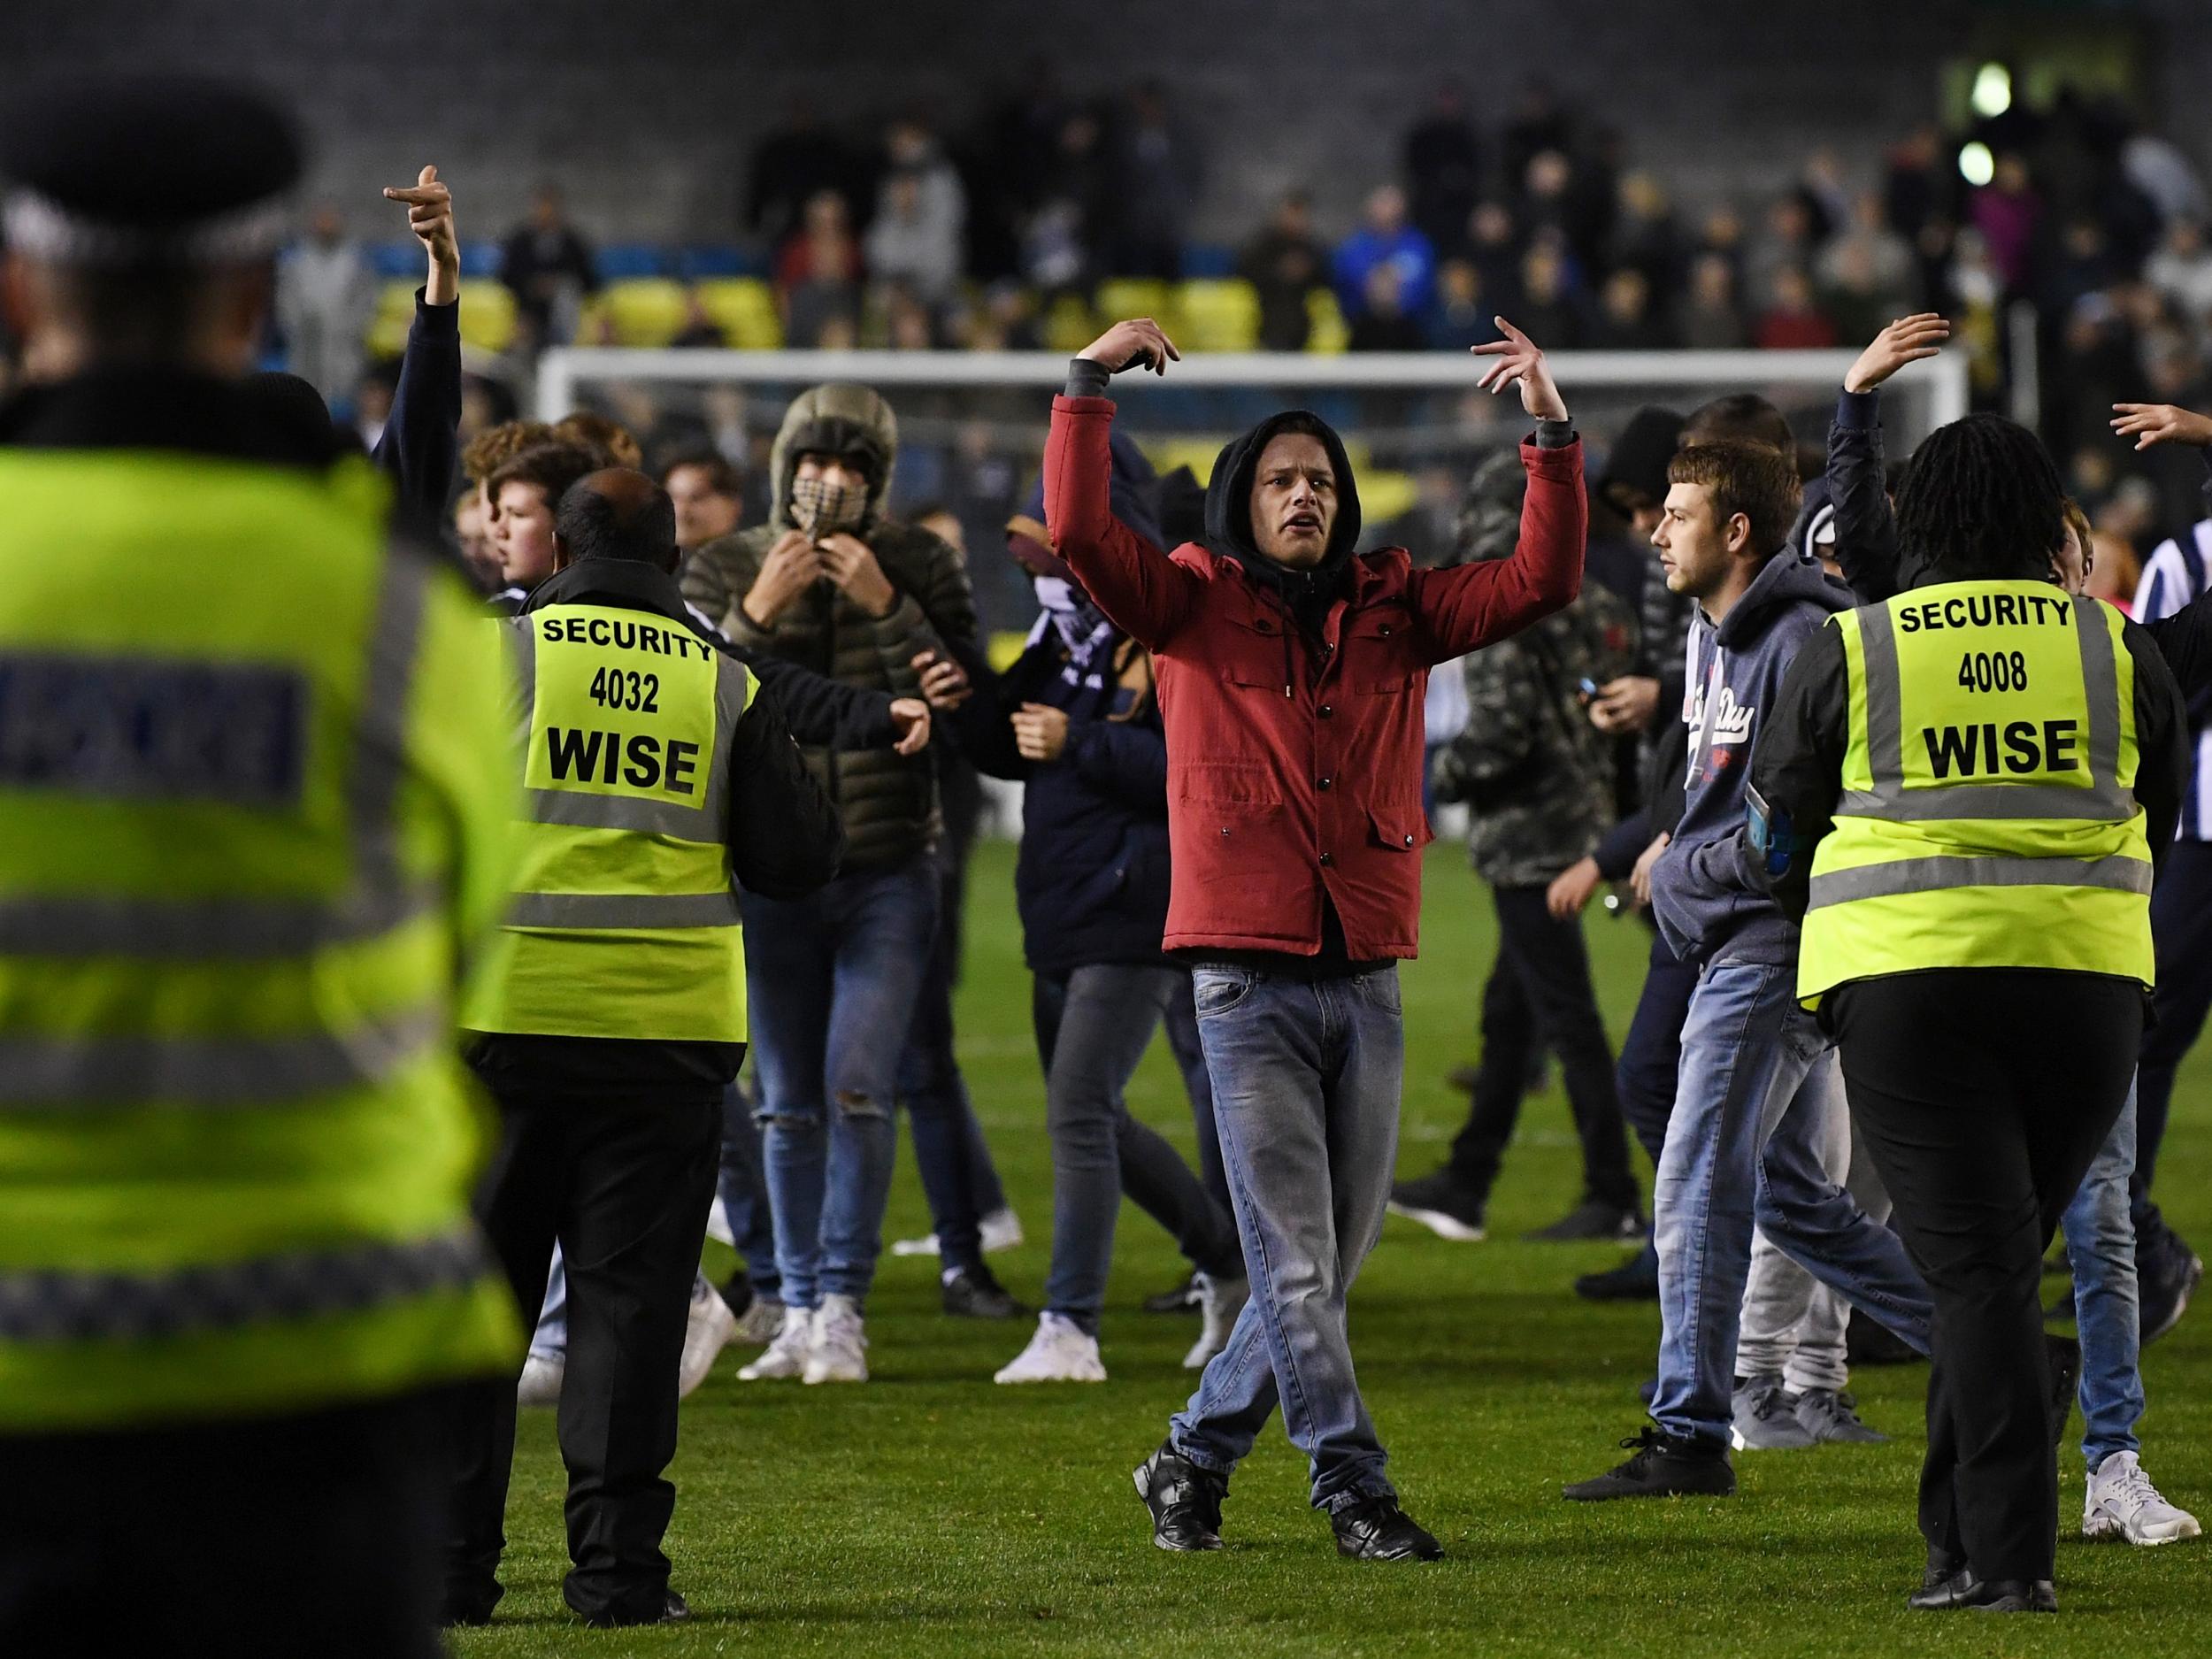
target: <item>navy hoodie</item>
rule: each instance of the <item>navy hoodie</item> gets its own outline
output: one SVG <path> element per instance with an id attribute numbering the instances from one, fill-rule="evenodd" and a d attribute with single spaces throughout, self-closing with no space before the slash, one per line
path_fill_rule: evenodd
<path id="1" fill-rule="evenodd" d="M 1745 793 L 1749 763 L 1763 711 L 1770 707 L 1796 651 L 1832 613 L 1853 608 L 1849 591 L 1826 577 L 1817 561 L 1785 549 L 1771 559 L 1717 629 L 1699 609 L 1689 641 L 1684 719 L 1689 729 L 1689 753 L 1683 809 L 1671 843 L 1652 870 L 1653 908 L 1669 948 L 1683 960 L 1789 963 L 1796 956 L 1799 930 L 1768 895 L 1748 841 Z"/>

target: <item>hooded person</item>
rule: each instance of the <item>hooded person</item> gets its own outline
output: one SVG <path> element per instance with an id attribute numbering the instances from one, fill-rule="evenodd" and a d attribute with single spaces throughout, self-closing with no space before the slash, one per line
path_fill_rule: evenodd
<path id="1" fill-rule="evenodd" d="M 898 1070 L 934 937 L 941 898 L 934 855 L 941 830 L 931 757 L 820 745 L 802 747 L 804 760 L 841 811 L 847 841 L 837 878 L 818 893 L 792 902 L 746 895 L 744 912 L 764 1155 L 787 1317 L 775 1341 L 741 1377 L 864 1381 L 864 1305 L 878 1258 L 895 1149 Z M 885 515 L 897 448 L 896 419 L 881 396 L 865 387 L 830 383 L 806 390 L 789 407 L 771 453 L 772 500 L 767 523 L 710 541 L 693 553 L 681 579 L 684 595 L 744 649 L 791 661 L 845 685 L 907 696 L 920 691 L 916 659 L 974 636 L 973 597 L 959 554 L 936 536 Z"/>
<path id="2" fill-rule="evenodd" d="M 1172 867 L 1163 947 L 1188 965 L 1252 1295 L 1165 1441 L 1134 1474 L 1161 1548 L 1217 1548 L 1229 1479 L 1279 1402 L 1341 1555 L 1363 1560 L 1435 1559 L 1440 1546 L 1399 1507 L 1384 1451 L 1354 1379 L 1344 1296 L 1380 1230 L 1394 1158 L 1404 1054 L 1396 964 L 1417 951 L 1421 848 L 1432 838 L 1421 806 L 1424 692 L 1430 668 L 1509 635 L 1573 600 L 1579 588 L 1586 517 L 1579 444 L 1540 350 L 1517 331 L 1477 352 L 1495 360 L 1478 382 L 1497 391 L 1517 383 L 1538 428 L 1519 452 L 1530 481 L 1513 555 L 1451 569 L 1417 569 L 1402 547 L 1360 553 L 1358 491 L 1344 444 L 1325 421 L 1304 411 L 1275 415 L 1222 449 L 1209 484 L 1202 537 L 1164 555 L 1114 512 L 1110 373 L 1141 365 L 1165 373 L 1176 350 L 1151 321 L 1119 323 L 1078 357 L 1053 411 L 1043 475 L 1051 545 L 1106 619 L 1153 654 L 1166 749 L 1167 826 Z"/>

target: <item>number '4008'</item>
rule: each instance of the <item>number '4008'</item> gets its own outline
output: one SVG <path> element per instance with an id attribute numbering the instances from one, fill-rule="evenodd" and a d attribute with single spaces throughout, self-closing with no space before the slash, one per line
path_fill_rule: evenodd
<path id="1" fill-rule="evenodd" d="M 657 712 L 658 675 L 603 667 L 595 673 L 589 687 L 589 696 L 603 707 L 629 710 Z"/>
<path id="2" fill-rule="evenodd" d="M 1962 688 L 1979 692 L 2026 690 L 2029 674 L 2023 652 L 1972 652 L 1962 655 L 1956 681 Z"/>

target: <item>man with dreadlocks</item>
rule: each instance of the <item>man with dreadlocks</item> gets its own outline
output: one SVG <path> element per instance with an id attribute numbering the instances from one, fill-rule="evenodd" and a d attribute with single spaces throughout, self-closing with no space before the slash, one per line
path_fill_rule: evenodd
<path id="1" fill-rule="evenodd" d="M 1784 911 L 1805 918 L 1796 993 L 1836 1037 L 1855 1117 L 1893 1200 L 1895 1221 L 1929 1284 L 1936 1309 L 1919 1519 L 1929 1555 L 1915 1609 L 2053 1611 L 2056 1482 L 2049 1371 L 2039 1295 L 2041 1254 L 2126 1102 L 2154 971 L 2148 904 L 2154 856 L 2171 842 L 2187 761 L 2184 706 L 2171 673 L 2146 634 L 2112 608 L 2062 588 L 2053 569 L 2067 536 L 2058 472 L 2033 434 L 2001 418 L 1976 415 L 1937 430 L 1917 449 L 1899 486 L 1895 514 L 1900 571 L 1914 572 L 1906 591 L 1822 626 L 1793 661 L 1753 754 L 1752 836 Z"/>

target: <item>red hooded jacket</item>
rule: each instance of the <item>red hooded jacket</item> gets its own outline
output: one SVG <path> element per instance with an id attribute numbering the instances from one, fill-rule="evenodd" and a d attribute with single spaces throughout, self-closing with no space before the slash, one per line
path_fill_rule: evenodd
<path id="1" fill-rule="evenodd" d="M 1315 642 L 1304 635 L 1279 596 L 1249 577 L 1240 560 L 1189 542 L 1167 555 L 1118 521 L 1109 507 L 1110 398 L 1056 396 L 1044 465 L 1047 520 L 1055 547 L 1107 617 L 1154 653 L 1166 739 L 1172 879 L 1164 947 L 1315 956 L 1321 950 L 1324 892 L 1334 904 L 1351 960 L 1413 957 L 1417 952 L 1421 849 L 1432 838 L 1422 808 L 1425 691 L 1429 668 L 1510 634 L 1571 602 L 1579 592 L 1587 525 L 1581 444 L 1521 447 L 1529 482 L 1517 549 L 1509 558 L 1442 570 L 1415 569 L 1406 550 L 1392 547 L 1356 557 Z"/>

